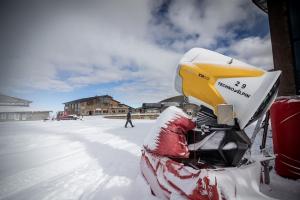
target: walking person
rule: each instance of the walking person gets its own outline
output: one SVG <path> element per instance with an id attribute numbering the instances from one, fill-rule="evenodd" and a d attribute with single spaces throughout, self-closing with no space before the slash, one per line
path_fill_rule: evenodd
<path id="1" fill-rule="evenodd" d="M 129 122 L 132 128 L 133 127 L 135 126 L 132 124 L 131 117 L 131 110 L 129 110 L 127 114 L 127 120 L 125 126 L 126 129 Z"/>

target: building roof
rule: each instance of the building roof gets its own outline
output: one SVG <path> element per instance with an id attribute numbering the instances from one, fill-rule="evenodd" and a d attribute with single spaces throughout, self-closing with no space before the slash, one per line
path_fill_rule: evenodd
<path id="1" fill-rule="evenodd" d="M 102 96 L 98 96 L 83 98 L 79 99 L 63 103 L 64 104 L 77 103 L 84 102 L 99 98 L 110 98 L 111 100 L 116 102 L 121 105 L 127 106 L 128 108 L 132 108 L 132 107 L 120 102 L 120 101 L 113 99 L 113 97 L 109 95 L 100 95 Z"/>
<path id="2" fill-rule="evenodd" d="M 268 11 L 267 0 L 252 0 L 255 5 L 265 12 L 268 13 Z"/>
<path id="3" fill-rule="evenodd" d="M 123 103 L 120 103 L 121 107 L 123 105 L 128 107 L 129 108 L 134 108 Z"/>
<path id="4" fill-rule="evenodd" d="M 23 106 L 0 106 L 0 113 L 17 112 L 53 112 L 48 110 L 37 108 L 35 108 Z"/>
<path id="5" fill-rule="evenodd" d="M 180 96 L 176 96 L 165 99 L 161 101 L 160 102 L 160 103 L 171 102 L 176 102 L 180 104 L 184 102 L 184 96 L 182 95 L 178 95 Z"/>
<path id="6" fill-rule="evenodd" d="M 154 108 L 161 108 L 167 106 L 178 106 L 185 102 L 185 97 L 183 95 L 180 95 L 176 96 L 168 98 L 156 103 L 143 103 L 141 108 L 145 109 Z"/>
<path id="7" fill-rule="evenodd" d="M 9 96 L 2 94 L 0 94 L 0 105 L 16 104 L 19 103 L 24 103 L 28 104 L 33 102 L 31 101 L 19 98 Z"/>
<path id="8" fill-rule="evenodd" d="M 84 98 L 78 99 L 71 101 L 63 103 L 63 104 L 78 103 L 87 101 L 92 100 L 98 98 L 108 98 L 113 99 L 115 101 L 112 96 L 108 95 L 100 95 L 102 96 L 97 96 Z"/>

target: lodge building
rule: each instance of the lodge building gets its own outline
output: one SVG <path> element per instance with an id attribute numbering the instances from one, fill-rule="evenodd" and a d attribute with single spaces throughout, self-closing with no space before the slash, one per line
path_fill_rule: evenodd
<path id="1" fill-rule="evenodd" d="M 68 113 L 69 114 L 73 114 L 86 116 L 87 115 L 101 115 L 122 114 L 126 114 L 131 107 L 120 102 L 116 100 L 112 97 L 108 95 L 104 95 L 100 96 L 97 96 L 79 99 L 64 103 L 64 111 Z"/>

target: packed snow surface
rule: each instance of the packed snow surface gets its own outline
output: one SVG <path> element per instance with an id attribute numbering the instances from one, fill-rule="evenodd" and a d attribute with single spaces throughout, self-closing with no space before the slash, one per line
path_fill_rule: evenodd
<path id="1" fill-rule="evenodd" d="M 124 128 L 125 120 L 104 119 L 98 116 L 75 121 L 59 121 L 11 122 L 0 122 L 0 199 L 28 199 L 32 200 L 53 199 L 147 199 L 157 199 L 152 196 L 148 186 L 140 174 L 139 162 L 141 153 L 140 149 L 147 134 L 156 121 L 152 120 L 134 120 L 134 128 Z M 300 182 L 286 179 L 276 175 L 273 170 L 271 174 L 271 185 L 262 187 L 263 192 L 270 196 L 281 199 L 300 199 Z M 253 148 L 260 146 L 258 141 Z"/>

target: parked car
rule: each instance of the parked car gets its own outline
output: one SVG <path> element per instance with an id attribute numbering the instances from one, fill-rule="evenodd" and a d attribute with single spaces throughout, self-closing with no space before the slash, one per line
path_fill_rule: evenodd
<path id="1" fill-rule="evenodd" d="M 69 113 L 63 111 L 59 111 L 57 114 L 56 120 L 57 118 L 58 122 L 60 120 L 76 120 L 80 118 L 76 115 L 75 115 L 67 114 Z"/>

